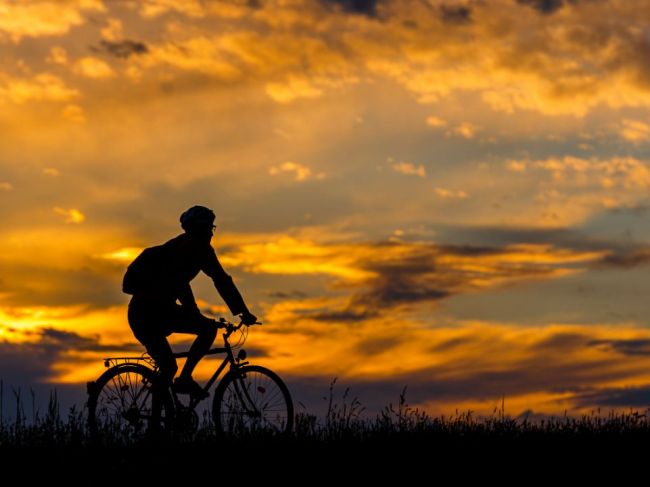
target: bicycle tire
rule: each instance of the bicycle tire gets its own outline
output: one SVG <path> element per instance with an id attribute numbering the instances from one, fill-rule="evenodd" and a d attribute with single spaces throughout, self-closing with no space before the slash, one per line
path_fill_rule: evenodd
<path id="1" fill-rule="evenodd" d="M 213 418 L 217 433 L 230 435 L 273 434 L 286 435 L 291 433 L 293 426 L 293 404 L 291 396 L 287 387 L 277 374 L 262 366 L 250 365 L 232 371 L 225 375 L 219 384 L 214 394 L 213 405 Z"/>
<path id="2" fill-rule="evenodd" d="M 168 389 L 161 387 L 159 395 L 155 390 L 159 385 L 159 375 L 148 367 L 138 364 L 123 364 L 113 367 L 104 372 L 97 381 L 88 384 L 88 427 L 91 438 L 115 441 L 127 441 L 140 438 L 148 434 L 170 433 L 173 418 L 174 405 Z"/>

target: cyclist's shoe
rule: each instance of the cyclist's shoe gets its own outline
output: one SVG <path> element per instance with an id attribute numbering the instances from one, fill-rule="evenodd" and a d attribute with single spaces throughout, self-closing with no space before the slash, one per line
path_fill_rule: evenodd
<path id="1" fill-rule="evenodd" d="M 200 385 L 191 378 L 178 377 L 174 381 L 172 387 L 174 391 L 178 394 L 189 394 L 193 397 L 199 399 L 204 399 L 208 397 L 209 393 L 203 389 Z"/>

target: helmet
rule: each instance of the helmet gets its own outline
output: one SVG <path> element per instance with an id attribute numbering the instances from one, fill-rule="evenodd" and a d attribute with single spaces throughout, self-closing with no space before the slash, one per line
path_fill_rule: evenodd
<path id="1" fill-rule="evenodd" d="M 180 218 L 181 227 L 186 231 L 190 231 L 197 228 L 211 226 L 215 219 L 215 215 L 213 211 L 203 206 L 196 205 L 183 212 Z"/>

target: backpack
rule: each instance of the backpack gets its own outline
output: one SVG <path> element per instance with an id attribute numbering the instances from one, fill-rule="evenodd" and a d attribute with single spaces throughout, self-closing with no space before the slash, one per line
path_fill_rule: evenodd
<path id="1" fill-rule="evenodd" d="M 164 264 L 163 251 L 162 246 L 153 246 L 155 247 L 145 248 L 128 267 L 123 279 L 122 289 L 124 293 L 132 295 L 142 291 L 150 289 L 158 284 L 161 269 Z"/>

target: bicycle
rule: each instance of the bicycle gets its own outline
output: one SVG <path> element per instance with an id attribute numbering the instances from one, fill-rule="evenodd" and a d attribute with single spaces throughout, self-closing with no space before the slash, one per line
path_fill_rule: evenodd
<path id="1" fill-rule="evenodd" d="M 162 432 L 195 432 L 198 428 L 197 405 L 203 401 L 191 396 L 187 406 L 182 403 L 170 384 L 164 384 L 159 374 L 158 366 L 148 353 L 135 357 L 112 357 L 104 359 L 104 366 L 108 368 L 98 379 L 87 383 L 88 401 L 88 426 L 92 437 L 126 435 L 134 438 L 152 431 Z M 221 434 L 236 434 L 267 433 L 289 435 L 293 427 L 293 402 L 288 389 L 278 375 L 265 367 L 249 364 L 245 350 L 241 347 L 236 357 L 232 350 L 243 345 L 247 336 L 248 326 L 241 322 L 236 325 L 220 317 L 218 324 L 226 330 L 223 334 L 224 346 L 210 349 L 206 355 L 225 353 L 225 358 L 205 385 L 204 391 L 208 391 L 229 364 L 229 369 L 220 380 L 214 392 L 212 407 L 212 416 L 217 432 Z M 239 341 L 233 345 L 228 341 L 232 334 L 242 331 Z M 175 358 L 188 357 L 188 352 L 174 353 Z"/>

